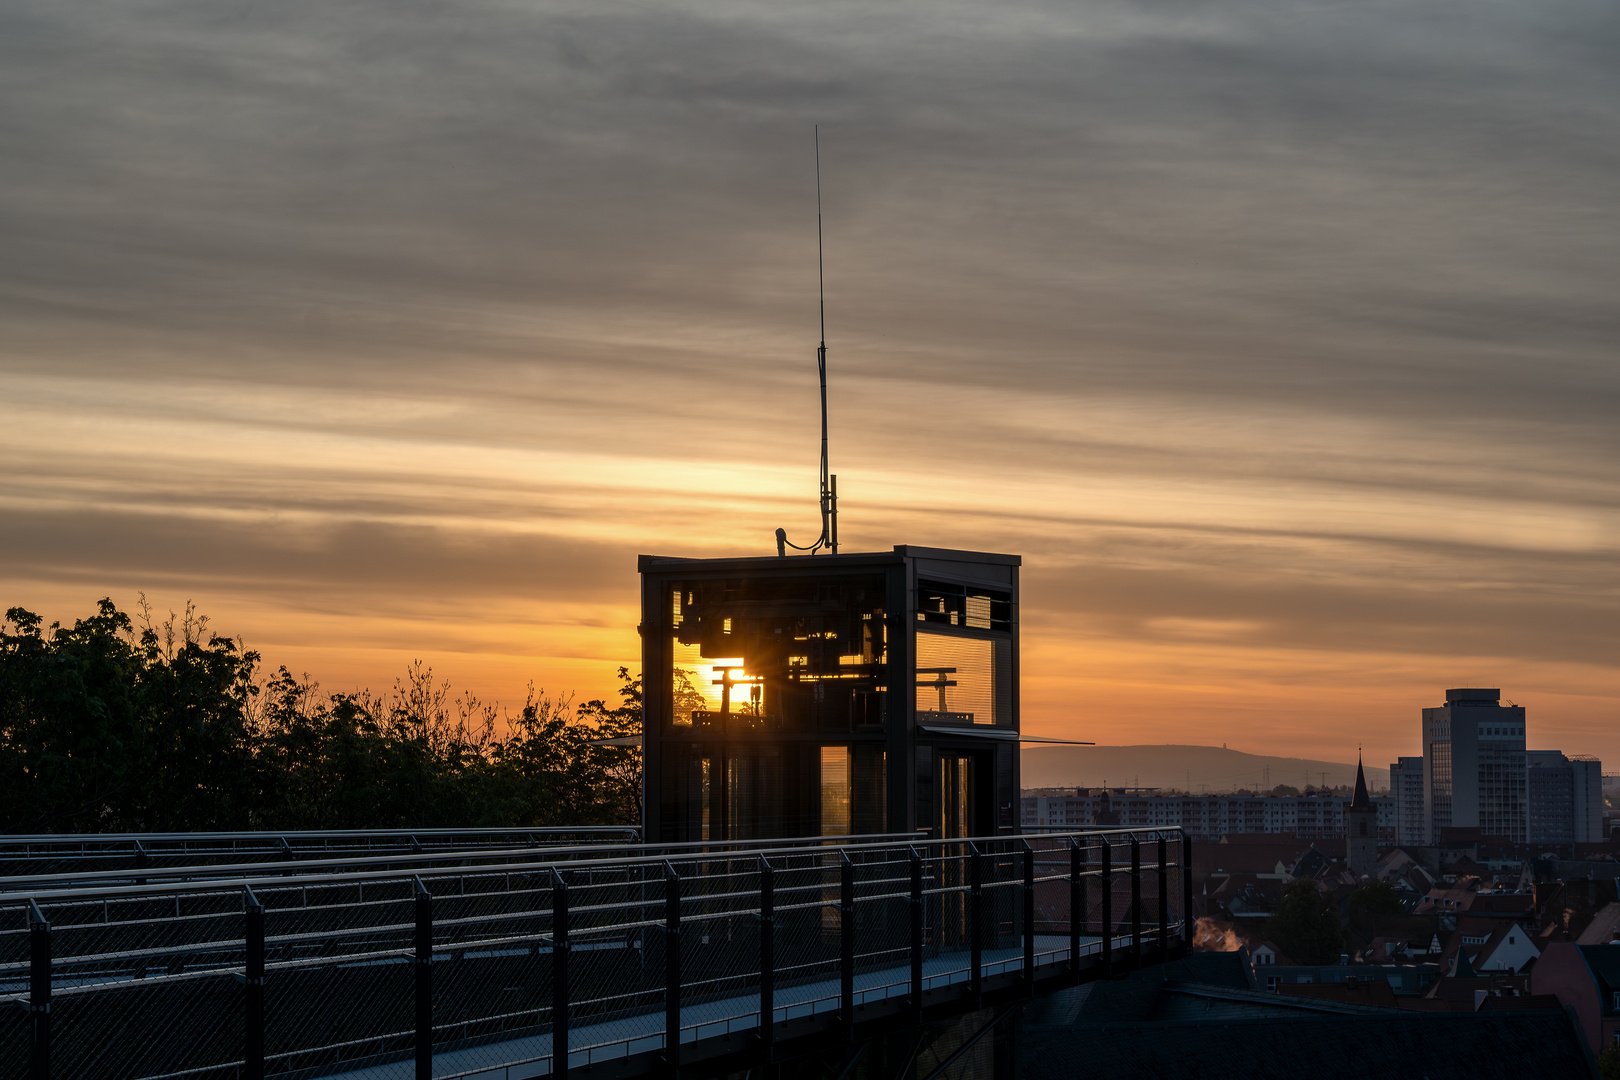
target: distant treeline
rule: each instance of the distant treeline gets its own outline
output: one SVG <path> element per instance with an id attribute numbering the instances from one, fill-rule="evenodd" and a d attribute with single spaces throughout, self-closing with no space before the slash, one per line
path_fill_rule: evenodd
<path id="1" fill-rule="evenodd" d="M 386 694 L 326 692 L 282 667 L 262 678 L 259 654 L 208 630 L 208 620 L 191 609 L 155 625 L 143 601 L 139 624 L 105 598 L 94 615 L 63 628 L 21 608 L 10 608 L 0 629 L 0 831 L 13 833 L 417 827 L 505 827 L 636 823 L 639 819 L 639 750 L 592 745 L 590 740 L 640 732 L 640 680 L 621 668 L 618 705 L 596 700 L 579 705 L 532 691 L 516 715 L 452 691 L 418 662 Z"/>

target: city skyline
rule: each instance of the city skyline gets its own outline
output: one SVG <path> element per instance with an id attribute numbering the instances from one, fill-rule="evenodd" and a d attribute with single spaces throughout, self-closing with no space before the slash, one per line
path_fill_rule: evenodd
<path id="1" fill-rule="evenodd" d="M 527 684 L 601 698 L 638 655 L 636 555 L 770 556 L 776 526 L 800 540 L 816 531 L 816 237 L 811 125 L 821 124 L 832 449 L 844 552 L 915 543 L 1022 555 L 1023 730 L 1106 743 L 1197 743 L 1384 765 L 1420 752 L 1419 717 L 1452 687 L 1491 686 L 1527 710 L 1527 746 L 1620 761 L 1615 305 L 1620 114 L 1612 12 L 1573 2 L 1488 11 L 1446 3 L 1313 9 L 1255 4 L 786 9 L 760 5 L 474 7 L 454 16 L 368 4 L 223 11 L 183 2 L 149 13 L 21 3 L 0 14 L 0 124 L 9 166 L 1 176 L 0 547 L 4 600 L 69 623 L 107 594 L 129 611 L 142 591 L 161 614 L 194 599 L 216 628 L 331 689 L 385 688 L 417 657 L 462 689 L 516 707 Z"/>

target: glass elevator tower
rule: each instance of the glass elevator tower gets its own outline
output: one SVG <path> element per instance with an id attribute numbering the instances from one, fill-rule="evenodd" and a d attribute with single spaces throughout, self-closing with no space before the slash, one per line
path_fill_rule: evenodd
<path id="1" fill-rule="evenodd" d="M 652 842 L 930 831 L 935 836 L 982 836 L 1015 830 L 1019 791 L 1018 556 L 897 545 L 892 552 L 764 558 L 690 559 L 641 556 L 645 836 Z"/>

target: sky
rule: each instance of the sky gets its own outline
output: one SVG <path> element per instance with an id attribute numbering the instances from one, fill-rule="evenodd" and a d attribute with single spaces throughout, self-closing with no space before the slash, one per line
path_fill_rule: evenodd
<path id="1" fill-rule="evenodd" d="M 1620 8 L 1606 1 L 774 3 L 299 2 L 2 0 L 0 32 L 0 601 L 70 623 L 107 595 L 129 610 L 143 593 L 160 615 L 193 599 L 221 631 L 330 689 L 385 688 L 416 658 L 478 696 L 518 705 L 528 685 L 583 698 L 611 693 L 616 667 L 638 662 L 636 554 L 771 555 L 775 527 L 804 544 L 817 531 L 815 124 L 820 126 L 831 440 L 844 551 L 919 544 L 1022 555 L 1023 725 L 1030 733 L 1117 743 L 1177 742 L 1380 764 L 1418 751 L 1418 713 L 1456 686 L 1496 686 L 1528 711 L 1530 745 L 1620 759 Z"/>

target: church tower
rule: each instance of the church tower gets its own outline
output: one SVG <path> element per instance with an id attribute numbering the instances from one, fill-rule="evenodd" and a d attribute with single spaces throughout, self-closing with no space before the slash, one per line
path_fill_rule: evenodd
<path id="1" fill-rule="evenodd" d="M 1358 754 L 1358 766 L 1353 797 L 1346 811 L 1347 839 L 1347 865 L 1352 874 L 1359 876 L 1371 874 L 1378 858 L 1377 849 L 1378 842 L 1377 809 L 1370 801 L 1360 759 Z"/>

